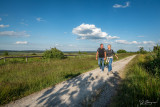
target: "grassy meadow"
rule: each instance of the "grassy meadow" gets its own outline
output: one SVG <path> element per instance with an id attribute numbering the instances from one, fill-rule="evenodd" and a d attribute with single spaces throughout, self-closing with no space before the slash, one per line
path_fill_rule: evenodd
<path id="1" fill-rule="evenodd" d="M 160 104 L 160 61 L 159 57 L 156 57 L 156 55 L 146 54 L 145 55 L 141 54 L 136 56 L 128 65 L 125 71 L 125 78 L 122 79 L 121 83 L 118 87 L 116 95 L 112 98 L 110 105 L 110 107 L 115 107 L 117 106 L 122 107 L 126 107 L 133 106 L 131 107 L 147 106 L 158 107 Z"/>
<path id="2" fill-rule="evenodd" d="M 93 54 L 86 54 L 84 55 L 82 54 L 75 57 L 75 56 L 68 57 L 64 59 L 52 59 L 32 58 L 28 58 L 28 62 L 26 63 L 24 58 L 15 58 L 7 59 L 5 64 L 2 59 L 1 61 L 0 59 L 0 105 L 2 105 L 23 97 L 28 95 L 34 92 L 39 91 L 47 87 L 56 85 L 56 84 L 68 79 L 69 79 L 88 71 L 92 69 L 94 69 L 98 67 L 98 63 L 95 59 L 95 53 L 91 53 Z M 135 54 L 133 53 L 126 53 L 122 54 L 118 54 L 119 58 L 120 59 Z M 118 59 L 114 58 L 114 62 Z"/>

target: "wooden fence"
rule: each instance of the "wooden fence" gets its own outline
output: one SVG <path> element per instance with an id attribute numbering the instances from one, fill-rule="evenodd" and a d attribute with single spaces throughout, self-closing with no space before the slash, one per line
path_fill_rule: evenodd
<path id="1" fill-rule="evenodd" d="M 44 57 L 42 56 L 12 56 L 8 57 L 1 57 L 0 60 L 2 60 L 3 59 L 5 63 L 6 61 L 6 59 L 11 58 L 26 58 L 26 62 L 28 62 L 28 58 L 39 57 Z M 78 56 L 76 55 L 63 55 L 66 56 Z"/>

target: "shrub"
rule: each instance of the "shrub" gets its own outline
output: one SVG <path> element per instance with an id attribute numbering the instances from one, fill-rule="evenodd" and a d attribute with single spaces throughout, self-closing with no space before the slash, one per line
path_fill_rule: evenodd
<path id="1" fill-rule="evenodd" d="M 159 67 L 160 63 L 160 47 L 157 45 L 158 48 L 154 51 L 154 54 L 149 53 L 151 54 L 146 57 L 146 61 L 145 65 L 146 69 L 154 75 L 158 76 L 159 78 L 160 76 L 160 65 Z"/>
<path id="2" fill-rule="evenodd" d="M 64 57 L 64 53 L 56 48 L 51 48 L 50 50 L 46 50 L 43 54 L 43 57 L 46 58 L 52 58 L 63 59 Z"/>
<path id="3" fill-rule="evenodd" d="M 121 49 L 116 52 L 118 53 L 126 53 L 127 51 L 123 49 Z"/>
<path id="4" fill-rule="evenodd" d="M 157 45 L 157 49 L 153 52 L 155 52 L 158 59 L 160 59 L 160 46 Z"/>
<path id="5" fill-rule="evenodd" d="M 36 53 L 32 53 L 32 55 L 38 55 Z"/>
<path id="6" fill-rule="evenodd" d="M 87 54 L 87 52 L 83 52 L 83 54 Z"/>
<path id="7" fill-rule="evenodd" d="M 5 51 L 4 54 L 6 56 L 10 55 L 9 54 L 8 51 Z"/>

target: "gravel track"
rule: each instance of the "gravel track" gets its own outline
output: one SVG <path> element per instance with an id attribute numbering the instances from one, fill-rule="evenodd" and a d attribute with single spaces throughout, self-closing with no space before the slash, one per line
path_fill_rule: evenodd
<path id="1" fill-rule="evenodd" d="M 3 106 L 8 107 L 81 107 L 83 106 L 104 107 L 109 103 L 110 99 L 114 93 L 117 85 L 120 80 L 121 79 L 119 75 L 123 70 L 125 67 L 136 55 L 133 55 L 120 60 L 115 62 L 113 62 L 113 70 L 114 74 L 107 75 L 107 68 L 105 68 L 105 72 L 101 73 L 99 68 L 89 71 L 69 80 L 62 82 L 58 84 L 53 87 L 46 88 L 41 91 L 34 93 L 21 99 L 15 101 L 5 105 Z"/>

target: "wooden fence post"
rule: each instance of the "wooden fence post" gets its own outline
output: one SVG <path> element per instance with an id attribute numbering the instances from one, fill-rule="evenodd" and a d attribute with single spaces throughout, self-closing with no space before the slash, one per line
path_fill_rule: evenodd
<path id="1" fill-rule="evenodd" d="M 6 62 L 7 58 L 27 58 L 25 59 L 27 63 L 28 62 L 28 58 L 37 57 L 41 57 L 42 60 L 43 58 L 43 56 L 12 56 L 8 57 L 2 57 L 1 56 L 0 61 L 1 59 L 4 60 L 4 64 Z M 71 56 L 77 58 L 75 57 L 79 55 L 77 55 L 65 55 L 66 57 Z"/>
<path id="2" fill-rule="evenodd" d="M 6 62 L 6 58 L 4 56 L 4 64 Z"/>
<path id="3" fill-rule="evenodd" d="M 26 57 L 26 63 L 28 60 L 27 55 Z"/>

